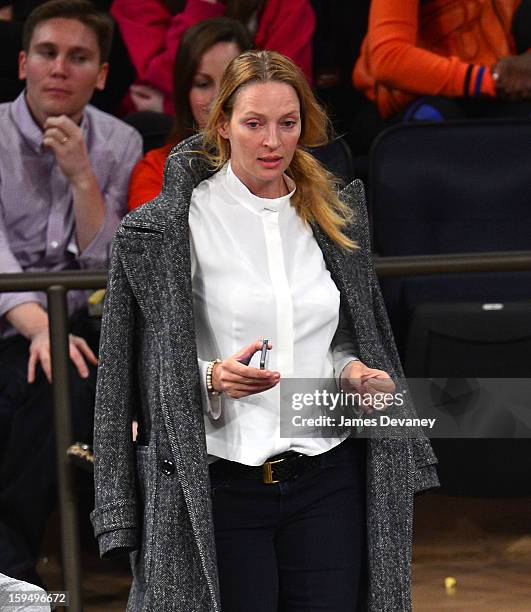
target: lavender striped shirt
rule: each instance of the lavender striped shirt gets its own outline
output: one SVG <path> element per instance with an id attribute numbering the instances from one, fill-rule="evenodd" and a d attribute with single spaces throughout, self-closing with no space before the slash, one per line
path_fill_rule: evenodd
<path id="1" fill-rule="evenodd" d="M 73 204 L 69 181 L 62 173 L 51 149 L 42 146 L 42 131 L 32 118 L 23 92 L 14 102 L 0 105 L 0 273 L 28 271 L 55 271 L 67 268 L 96 269 L 104 270 L 107 265 L 109 245 L 120 220 L 127 211 L 127 192 L 130 174 L 142 153 L 142 139 L 134 129 L 113 117 L 90 106 L 86 106 L 81 124 L 93 170 L 105 200 L 105 216 L 100 230 L 83 252 L 79 253 L 75 237 Z M 46 295 L 40 292 L 0 294 L 0 337 L 11 335 L 13 330 L 2 317 L 13 307 L 24 302 L 38 302 L 46 308 Z M 86 303 L 86 291 L 69 291 L 68 296 L 69 312 L 73 312 Z"/>

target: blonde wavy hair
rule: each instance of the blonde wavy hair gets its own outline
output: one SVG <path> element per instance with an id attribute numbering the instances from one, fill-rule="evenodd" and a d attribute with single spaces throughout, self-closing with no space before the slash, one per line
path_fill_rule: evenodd
<path id="1" fill-rule="evenodd" d="M 219 170 L 230 158 L 230 142 L 220 135 L 218 128 L 222 122 L 230 120 L 237 96 L 243 87 L 252 83 L 265 83 L 272 81 L 288 84 L 294 89 L 300 102 L 301 122 L 301 134 L 292 160 L 286 172 L 295 182 L 297 189 L 291 201 L 298 215 L 307 223 L 315 223 L 338 245 L 349 250 L 357 249 L 357 244 L 342 232 L 352 222 L 352 210 L 337 197 L 337 181 L 305 148 L 317 147 L 329 141 L 330 122 L 326 114 L 315 98 L 302 72 L 288 58 L 274 51 L 248 51 L 235 58 L 225 70 L 218 94 L 203 132 L 204 153 L 215 170 Z"/>

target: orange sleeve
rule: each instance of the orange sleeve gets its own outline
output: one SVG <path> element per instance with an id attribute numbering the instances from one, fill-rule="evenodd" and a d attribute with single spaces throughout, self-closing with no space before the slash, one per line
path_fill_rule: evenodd
<path id="1" fill-rule="evenodd" d="M 149 151 L 135 166 L 131 175 L 128 194 L 128 209 L 131 210 L 155 198 L 160 192 L 162 188 L 164 166 L 170 147 L 166 146 Z"/>
<path id="2" fill-rule="evenodd" d="M 416 46 L 418 35 L 419 9 L 419 0 L 372 0 L 369 18 L 368 42 L 371 70 L 374 78 L 388 87 L 416 95 L 442 95 L 450 97 L 481 94 L 494 95 L 494 82 L 489 68 L 476 65 L 470 65 L 460 60 L 457 56 L 445 57 Z M 469 84 L 469 91 L 464 91 L 465 83 Z"/>

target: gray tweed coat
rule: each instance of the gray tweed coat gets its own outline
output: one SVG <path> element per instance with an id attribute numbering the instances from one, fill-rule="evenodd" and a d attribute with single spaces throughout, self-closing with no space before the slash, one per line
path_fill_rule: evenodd
<path id="1" fill-rule="evenodd" d="M 95 418 L 95 470 L 96 504 L 91 517 L 102 557 L 129 550 L 134 578 L 128 604 L 128 611 L 179 612 L 216 612 L 220 610 L 205 440 L 194 335 L 188 225 L 188 212 L 192 189 L 210 174 L 204 163 L 192 153 L 200 144 L 195 138 L 176 146 L 166 165 L 163 192 L 154 200 L 125 217 L 115 237 L 103 322 Z M 367 445 L 367 490 L 368 586 L 364 608 L 372 612 L 395 612 L 411 610 L 410 567 L 414 492 L 438 485 L 434 465 L 436 461 L 427 439 L 370 439 Z M 340 291 L 343 304 L 351 320 L 360 359 L 369 366 L 386 370 L 393 376 L 401 375 L 400 365 L 370 257 L 368 227 L 362 184 L 357 180 L 343 190 L 340 197 L 354 208 L 356 217 L 351 233 L 362 248 L 348 255 L 340 250 L 317 228 L 313 228 L 328 267 Z M 131 439 L 131 421 L 135 413 L 150 426 L 149 446 L 135 446 Z"/>

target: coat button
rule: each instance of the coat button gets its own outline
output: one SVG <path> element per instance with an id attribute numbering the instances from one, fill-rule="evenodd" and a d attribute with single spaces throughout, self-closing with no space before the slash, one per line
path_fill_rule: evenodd
<path id="1" fill-rule="evenodd" d="M 161 470 L 163 474 L 168 475 L 168 476 L 173 474 L 175 470 L 175 466 L 173 462 L 169 460 L 166 459 L 162 461 L 161 466 Z"/>

